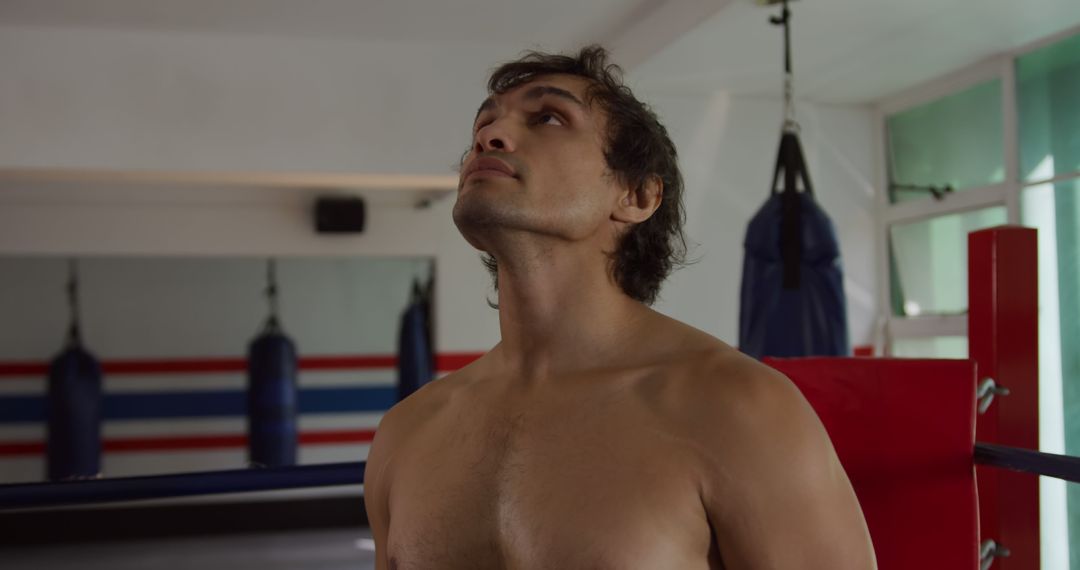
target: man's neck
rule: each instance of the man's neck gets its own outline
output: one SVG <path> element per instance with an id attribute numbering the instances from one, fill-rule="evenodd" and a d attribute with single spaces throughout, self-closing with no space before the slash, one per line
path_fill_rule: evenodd
<path id="1" fill-rule="evenodd" d="M 651 311 L 625 294 L 610 276 L 606 258 L 560 247 L 557 254 L 550 249 L 524 256 L 516 256 L 512 262 L 499 261 L 499 301 L 501 341 L 495 351 L 501 365 L 524 380 L 543 380 L 621 360 L 620 355 L 625 352 L 628 340 Z"/>

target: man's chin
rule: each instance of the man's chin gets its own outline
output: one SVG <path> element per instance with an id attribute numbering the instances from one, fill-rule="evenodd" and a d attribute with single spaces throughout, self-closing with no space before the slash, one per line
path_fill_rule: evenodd
<path id="1" fill-rule="evenodd" d="M 465 189 L 459 194 L 453 209 L 453 218 L 455 223 L 463 232 L 468 228 L 480 228 L 503 224 L 511 214 L 509 206 L 503 199 L 488 192 L 483 192 L 479 187 Z"/>
<path id="2" fill-rule="evenodd" d="M 453 220 L 463 237 L 475 248 L 483 252 L 490 253 L 492 244 L 499 243 L 510 234 L 526 230 L 530 225 L 523 212 L 499 200 L 474 199 L 479 197 L 460 196 L 453 210 Z"/>

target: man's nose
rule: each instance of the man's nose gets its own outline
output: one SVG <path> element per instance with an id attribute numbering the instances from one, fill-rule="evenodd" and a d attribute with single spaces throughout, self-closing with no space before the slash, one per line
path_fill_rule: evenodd
<path id="1" fill-rule="evenodd" d="M 475 149 L 477 153 L 493 151 L 513 152 L 515 148 L 512 136 L 504 120 L 496 120 L 478 130 L 475 140 Z"/>

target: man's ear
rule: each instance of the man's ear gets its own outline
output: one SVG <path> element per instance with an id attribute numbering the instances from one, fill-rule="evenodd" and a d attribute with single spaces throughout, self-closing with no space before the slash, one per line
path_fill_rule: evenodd
<path id="1" fill-rule="evenodd" d="M 650 218 L 662 202 L 663 192 L 663 182 L 658 175 L 653 174 L 647 177 L 642 185 L 636 189 L 628 187 L 622 190 L 612 215 L 612 219 L 620 222 L 633 223 L 640 223 Z"/>

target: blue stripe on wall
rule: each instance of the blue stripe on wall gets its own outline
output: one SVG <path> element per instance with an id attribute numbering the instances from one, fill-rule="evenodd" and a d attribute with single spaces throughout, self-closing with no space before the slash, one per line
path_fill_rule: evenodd
<path id="1" fill-rule="evenodd" d="M 108 394 L 103 397 L 103 411 L 105 420 L 246 416 L 246 392 L 238 390 L 225 391 L 176 392 Z M 306 414 L 386 411 L 396 402 L 397 394 L 396 386 L 382 387 L 338 388 L 314 388 L 300 390 L 298 395 L 299 413 Z M 43 396 L 0 396 L 0 423 L 46 422 L 47 399 Z"/>

